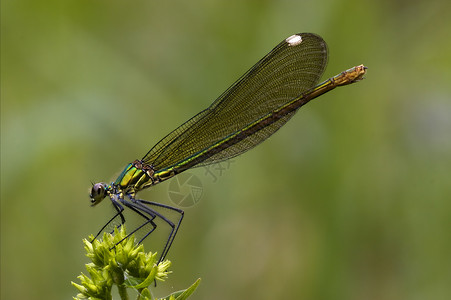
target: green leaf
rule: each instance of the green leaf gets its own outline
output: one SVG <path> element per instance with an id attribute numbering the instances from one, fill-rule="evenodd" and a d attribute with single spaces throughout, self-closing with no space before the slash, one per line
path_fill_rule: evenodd
<path id="1" fill-rule="evenodd" d="M 146 288 L 154 281 L 156 273 L 157 273 L 157 269 L 155 266 L 151 271 L 146 279 L 139 284 L 132 286 L 127 286 L 126 284 L 127 287 L 132 288 L 139 289 Z"/>
<path id="2" fill-rule="evenodd" d="M 184 290 L 179 291 L 172 293 L 172 294 L 165 298 L 161 298 L 160 300 L 166 300 L 164 299 L 170 300 L 184 300 L 188 298 L 197 288 L 200 283 L 201 279 L 199 277 L 190 287 Z"/>
<path id="3" fill-rule="evenodd" d="M 141 297 L 138 299 L 143 300 L 152 300 L 152 296 L 150 292 L 147 288 L 146 288 L 142 290 L 139 297 Z"/>

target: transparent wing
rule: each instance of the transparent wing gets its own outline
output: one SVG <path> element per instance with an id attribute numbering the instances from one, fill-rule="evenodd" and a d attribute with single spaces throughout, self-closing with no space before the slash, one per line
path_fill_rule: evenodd
<path id="1" fill-rule="evenodd" d="M 287 39 L 280 43 L 240 78 L 206 109 L 184 123 L 169 134 L 159 142 L 144 156 L 143 161 L 153 166 L 155 170 L 161 170 L 175 165 L 220 142 L 230 135 L 244 128 L 249 124 L 257 120 L 315 86 L 318 82 L 323 73 L 327 63 L 327 45 L 321 37 L 310 33 L 300 33 L 301 41 L 297 43 L 289 43 Z M 286 115 L 277 121 L 254 133 L 246 136 L 239 142 L 213 155 L 195 166 L 201 166 L 228 159 L 238 155 L 252 148 L 266 139 L 281 127 L 294 115 L 295 111 Z"/>

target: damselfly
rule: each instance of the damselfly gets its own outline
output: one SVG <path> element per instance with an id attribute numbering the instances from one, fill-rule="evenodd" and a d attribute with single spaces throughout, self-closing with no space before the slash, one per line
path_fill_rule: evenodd
<path id="1" fill-rule="evenodd" d="M 319 36 L 309 33 L 300 33 L 289 37 L 280 43 L 240 78 L 206 109 L 202 111 L 181 125 L 161 140 L 141 159 L 128 164 L 116 180 L 110 184 L 102 183 L 93 184 L 90 195 L 92 206 L 99 204 L 108 195 L 117 214 L 98 232 L 96 239 L 116 218 L 120 218 L 120 224 L 125 224 L 124 209 L 128 208 L 142 218 L 142 224 L 129 233 L 129 235 L 148 227 L 140 243 L 157 228 L 155 220 L 159 218 L 170 227 L 170 232 L 160 257 L 160 261 L 165 258 L 173 242 L 184 215 L 183 210 L 159 203 L 136 198 L 136 192 L 155 185 L 191 168 L 213 164 L 239 155 L 256 146 L 274 133 L 290 119 L 299 108 L 311 100 L 339 86 L 350 84 L 361 80 L 366 72 L 367 67 L 360 65 L 349 69 L 321 83 L 317 84 L 324 71 L 327 61 L 327 47 L 325 41 Z M 174 222 L 161 213 L 160 209 L 166 209 L 176 213 L 178 217 Z"/>

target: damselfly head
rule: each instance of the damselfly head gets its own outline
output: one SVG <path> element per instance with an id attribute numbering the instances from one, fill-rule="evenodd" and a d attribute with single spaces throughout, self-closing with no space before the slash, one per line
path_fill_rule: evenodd
<path id="1" fill-rule="evenodd" d="M 93 184 L 90 194 L 91 202 L 91 206 L 94 206 L 101 202 L 106 196 L 107 195 L 106 191 L 107 189 L 107 185 L 104 183 L 95 183 L 97 184 Z"/>

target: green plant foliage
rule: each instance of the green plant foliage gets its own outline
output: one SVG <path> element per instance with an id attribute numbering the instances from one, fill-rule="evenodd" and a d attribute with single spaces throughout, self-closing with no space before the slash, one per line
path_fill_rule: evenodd
<path id="1" fill-rule="evenodd" d="M 168 270 L 171 265 L 171 261 L 167 260 L 157 263 L 157 253 L 150 252 L 146 253 L 142 244 L 136 244 L 134 236 L 127 238 L 125 227 L 123 225 L 119 231 L 116 227 L 114 234 L 104 233 L 102 241 L 96 240 L 92 242 L 85 239 L 83 241 L 85 245 L 86 255 L 92 262 L 85 265 L 89 276 L 82 273 L 79 277 L 81 284 L 72 282 L 72 285 L 78 289 L 80 293 L 73 299 L 112 299 L 112 289 L 113 285 L 117 285 L 121 299 L 129 299 L 126 289 L 132 289 L 138 291 L 137 299 L 141 300 L 148 299 L 155 299 L 152 295 L 149 289 L 150 285 L 157 281 L 164 281 L 172 271 Z M 192 286 L 187 289 L 172 294 L 162 299 L 181 300 L 185 299 L 194 292 L 200 282 L 199 278 Z M 88 240 L 93 240 L 94 236 L 90 236 Z"/>

